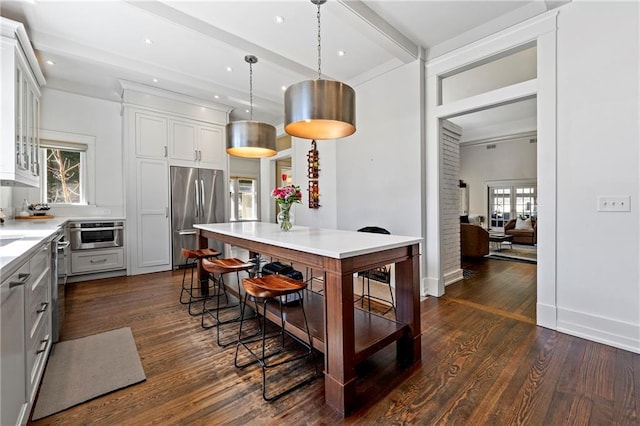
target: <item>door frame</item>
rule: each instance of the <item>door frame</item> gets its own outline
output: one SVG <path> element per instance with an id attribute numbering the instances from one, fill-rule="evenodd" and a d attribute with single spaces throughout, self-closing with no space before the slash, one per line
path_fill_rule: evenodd
<path id="1" fill-rule="evenodd" d="M 538 213 L 543 222 L 538 234 L 537 303 L 537 324 L 552 329 L 557 329 L 556 270 L 556 211 L 557 182 L 556 135 L 557 120 L 556 111 L 556 65 L 557 11 L 550 11 L 537 17 L 430 61 L 426 65 L 426 146 L 424 162 L 426 171 L 426 193 L 422 228 L 426 230 L 424 251 L 427 255 L 422 257 L 424 276 L 422 284 L 422 293 L 439 297 L 445 293 L 443 272 L 442 199 L 441 186 L 443 175 L 440 166 L 442 151 L 439 135 L 443 120 L 489 108 L 537 97 L 537 159 L 538 193 L 542 195 L 538 200 Z M 441 95 L 441 79 L 533 45 L 537 46 L 537 78 L 439 106 Z"/>

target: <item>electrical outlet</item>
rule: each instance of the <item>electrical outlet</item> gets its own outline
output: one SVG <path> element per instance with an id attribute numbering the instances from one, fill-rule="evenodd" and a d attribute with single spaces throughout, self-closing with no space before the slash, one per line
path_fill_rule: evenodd
<path id="1" fill-rule="evenodd" d="M 630 196 L 598 196 L 598 211 L 605 212 L 630 212 Z"/>
<path id="2" fill-rule="evenodd" d="M 111 214 L 111 210 L 109 209 L 102 209 L 101 212 L 102 215 L 109 215 Z"/>

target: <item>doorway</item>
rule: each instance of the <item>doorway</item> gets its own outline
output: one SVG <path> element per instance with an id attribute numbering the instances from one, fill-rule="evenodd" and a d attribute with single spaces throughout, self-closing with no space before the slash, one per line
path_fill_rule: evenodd
<path id="1" fill-rule="evenodd" d="M 556 274 L 556 185 L 557 180 L 556 157 L 556 29 L 556 14 L 549 14 L 528 25 L 516 26 L 427 64 L 426 73 L 426 137 L 427 143 L 425 153 L 426 174 L 425 187 L 427 203 L 425 207 L 425 251 L 432 254 L 424 258 L 425 277 L 423 281 L 423 288 L 426 294 L 441 296 L 445 294 L 442 264 L 445 232 L 442 226 L 442 213 L 445 200 L 441 191 L 443 178 L 441 166 L 442 148 L 439 139 L 442 121 L 478 111 L 535 98 L 538 120 L 536 128 L 537 136 L 537 158 L 544 163 L 544 167 L 537 166 L 537 190 L 545 196 L 539 200 L 538 214 L 545 219 L 545 226 L 538 231 L 538 244 L 536 324 L 552 329 L 557 329 Z M 443 79 L 531 47 L 536 47 L 536 77 L 520 82 L 509 81 L 506 86 L 490 87 L 480 92 L 443 104 Z"/>

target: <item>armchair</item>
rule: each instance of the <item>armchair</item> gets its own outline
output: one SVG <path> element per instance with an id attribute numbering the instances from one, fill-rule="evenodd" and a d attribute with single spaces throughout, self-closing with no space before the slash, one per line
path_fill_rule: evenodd
<path id="1" fill-rule="evenodd" d="M 513 219 L 505 224 L 504 229 L 506 235 L 513 235 L 513 243 L 533 245 L 537 243 L 537 219 L 530 219 L 531 226 L 529 228 L 526 220 L 518 219 Z M 520 220 L 520 226 L 518 226 L 518 220 Z"/>
<path id="2" fill-rule="evenodd" d="M 460 226 L 460 234 L 461 256 L 464 257 L 482 257 L 489 254 L 489 234 L 487 230 L 479 226 L 471 224 L 461 223 Z"/>

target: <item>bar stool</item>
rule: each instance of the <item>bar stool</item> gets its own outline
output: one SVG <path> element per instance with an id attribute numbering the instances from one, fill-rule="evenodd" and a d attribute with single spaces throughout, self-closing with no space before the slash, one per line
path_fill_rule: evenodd
<path id="1" fill-rule="evenodd" d="M 190 263 L 196 265 L 199 260 L 215 258 L 221 254 L 221 253 L 213 249 L 205 248 L 207 249 L 192 249 L 182 248 L 182 254 L 185 259 L 185 266 L 183 270 L 182 285 L 180 296 L 180 303 L 184 305 L 188 305 L 188 313 L 193 316 L 201 314 L 198 312 L 192 312 L 191 309 L 192 304 L 205 299 L 209 296 L 204 295 L 194 296 L 194 281 L 193 277 L 194 275 L 193 271 L 196 267 L 190 267 Z M 189 287 L 186 286 L 186 272 L 187 268 L 191 269 L 191 277 Z M 185 293 L 189 296 L 188 300 L 182 300 Z M 200 292 L 199 282 L 197 288 Z"/>
<path id="2" fill-rule="evenodd" d="M 390 302 L 388 300 L 371 295 L 370 284 L 370 279 L 385 283 L 389 291 L 391 306 L 382 313 L 384 315 L 393 310 L 395 317 L 396 310 L 393 292 L 391 287 L 390 272 L 386 265 L 375 269 L 358 272 L 358 276 L 363 278 L 361 296 L 356 301 L 361 300 L 361 308 L 364 308 L 364 299 L 367 298 L 368 304 L 368 311 L 371 311 L 371 299 L 375 299 L 384 302 Z M 390 235 L 390 232 L 386 229 L 375 226 L 368 226 L 357 230 L 360 232 L 364 232 Z M 366 281 L 366 288 L 367 290 L 365 294 L 365 279 Z"/>
<path id="3" fill-rule="evenodd" d="M 216 340 L 218 345 L 222 347 L 235 343 L 235 340 L 224 344 L 220 342 L 220 326 L 226 324 L 239 321 L 241 317 L 237 317 L 224 320 L 220 320 L 220 312 L 224 310 L 240 306 L 241 294 L 239 273 L 242 271 L 249 271 L 256 267 L 254 264 L 249 262 L 245 262 L 236 258 L 227 258 L 225 259 L 215 259 L 211 260 L 205 259 L 202 260 L 202 266 L 212 277 L 214 285 L 218 287 L 216 291 L 209 299 L 216 297 L 216 303 L 215 308 L 209 309 L 206 304 L 207 300 L 203 299 L 203 304 L 201 320 L 201 326 L 206 329 L 216 327 Z M 235 272 L 237 277 L 237 291 L 238 303 L 230 304 L 226 290 L 226 285 L 223 276 L 227 274 Z M 214 320 L 213 324 L 205 324 L 205 318 L 206 314 Z M 220 306 L 220 299 L 223 295 L 226 298 L 224 306 Z M 216 280 L 216 273 L 218 276 Z"/>
<path id="4" fill-rule="evenodd" d="M 306 288 L 306 282 L 298 281 L 282 275 L 269 275 L 267 276 L 244 279 L 242 283 L 245 291 L 242 309 L 238 338 L 234 360 L 234 365 L 238 368 L 244 368 L 256 362 L 261 366 L 262 374 L 262 394 L 265 401 L 272 401 L 314 380 L 319 375 L 313 348 L 313 343 L 304 307 L 302 290 Z M 307 349 L 303 353 L 283 359 L 279 359 L 271 363 L 268 361 L 285 350 L 285 323 L 282 302 L 288 294 L 299 293 L 299 308 L 302 312 L 308 343 L 290 333 L 286 333 Z M 314 366 L 314 371 L 313 375 L 299 382 L 272 396 L 267 396 L 266 370 L 272 368 L 307 357 L 311 356 Z M 246 337 L 242 336 L 244 321 L 244 312 L 247 307 L 247 301 L 250 297 L 254 301 L 256 312 L 258 300 L 262 301 L 262 323 L 257 319 L 262 336 L 257 336 L 260 332 Z M 266 327 L 266 317 L 269 301 L 273 301 L 279 304 L 280 320 L 280 330 L 267 336 Z M 244 347 L 255 360 L 239 365 L 238 354 L 240 346 Z M 267 353 L 267 340 L 281 338 L 280 348 Z M 261 342 L 261 349 L 258 353 L 250 348 L 249 343 Z"/>

